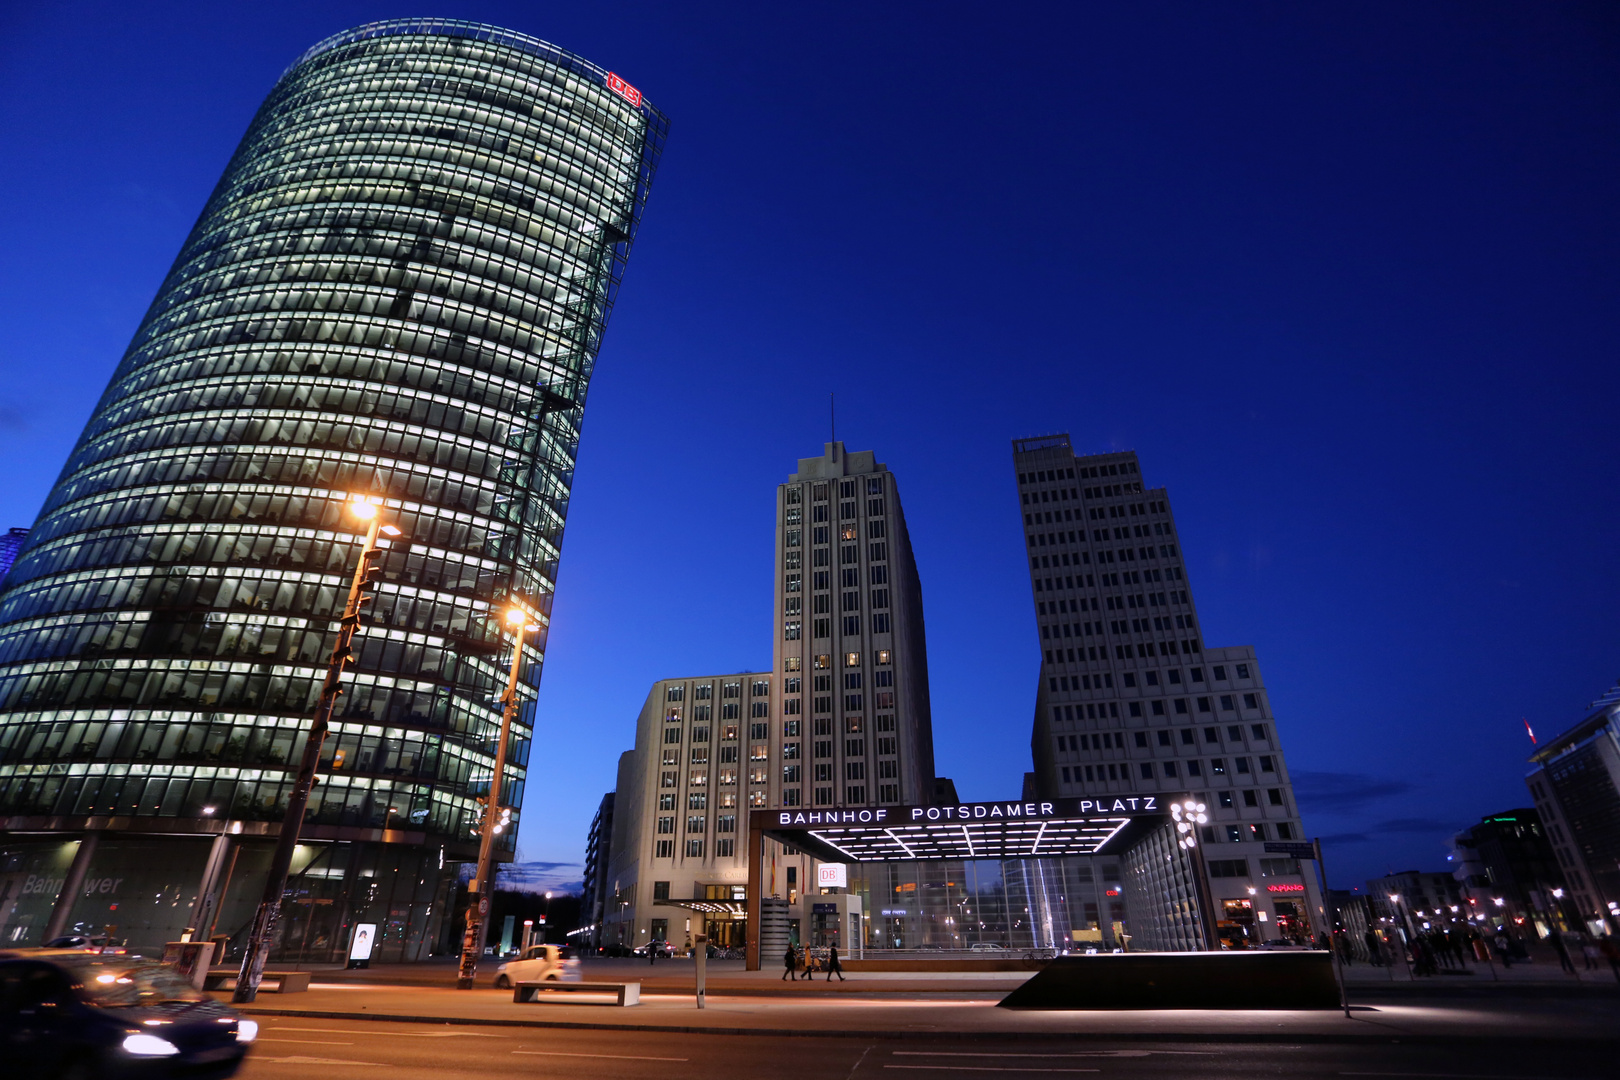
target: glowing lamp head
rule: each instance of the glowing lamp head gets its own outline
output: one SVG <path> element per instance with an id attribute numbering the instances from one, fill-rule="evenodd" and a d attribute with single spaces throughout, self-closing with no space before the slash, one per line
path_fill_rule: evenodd
<path id="1" fill-rule="evenodd" d="M 356 517 L 362 520 L 370 520 L 377 516 L 378 510 L 377 504 L 367 496 L 352 496 L 350 502 L 350 511 Z"/>
<path id="2" fill-rule="evenodd" d="M 526 613 L 517 607 L 512 607 L 507 610 L 504 617 L 509 628 L 516 629 L 521 627 L 525 624 L 527 617 Z"/>
<path id="3" fill-rule="evenodd" d="M 1397 903 L 1399 898 L 1397 894 L 1388 894 L 1388 898 L 1391 903 Z"/>

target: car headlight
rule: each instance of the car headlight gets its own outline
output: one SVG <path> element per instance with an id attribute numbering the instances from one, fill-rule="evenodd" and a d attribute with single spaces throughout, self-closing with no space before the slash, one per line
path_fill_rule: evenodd
<path id="1" fill-rule="evenodd" d="M 236 1037 L 238 1042 L 247 1043 L 252 1042 L 257 1036 L 260 1027 L 256 1021 L 243 1018 L 238 1023 Z"/>
<path id="2" fill-rule="evenodd" d="M 122 1043 L 123 1051 L 136 1056 L 172 1056 L 179 1054 L 179 1049 L 171 1042 L 155 1035 L 144 1033 L 135 1033 L 127 1036 Z"/>

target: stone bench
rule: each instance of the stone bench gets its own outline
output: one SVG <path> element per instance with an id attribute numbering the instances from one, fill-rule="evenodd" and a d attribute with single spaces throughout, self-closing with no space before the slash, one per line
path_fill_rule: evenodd
<path id="1" fill-rule="evenodd" d="M 640 982 L 616 983 L 606 982 L 600 983 L 548 980 L 519 982 L 514 985 L 514 1003 L 536 1003 L 544 992 L 614 994 L 616 1006 L 633 1006 L 639 1004 Z"/>
<path id="2" fill-rule="evenodd" d="M 280 972 L 266 970 L 261 977 L 260 991 L 285 993 L 306 992 L 309 988 L 311 976 L 309 972 Z M 233 969 L 222 971 L 210 971 L 205 980 L 203 989 L 208 990 L 234 990 L 238 981 L 238 972 Z M 266 984 L 272 981 L 276 984 L 273 989 Z"/>

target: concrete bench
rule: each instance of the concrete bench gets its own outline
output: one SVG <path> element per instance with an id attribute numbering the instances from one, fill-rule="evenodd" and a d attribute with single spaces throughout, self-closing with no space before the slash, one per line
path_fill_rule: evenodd
<path id="1" fill-rule="evenodd" d="M 519 982 L 514 985 L 514 1003 L 530 1003 L 538 1001 L 543 992 L 611 994 L 616 996 L 615 1006 L 633 1006 L 639 1004 L 640 982 L 618 983 L 597 983 L 548 980 L 544 981 Z"/>
<path id="2" fill-rule="evenodd" d="M 307 972 L 288 972 L 264 971 L 260 987 L 261 991 L 284 993 L 306 992 L 309 988 L 311 975 Z M 238 981 L 238 972 L 233 969 L 222 971 L 210 971 L 205 980 L 203 989 L 208 990 L 234 990 Z M 272 981 L 276 984 L 273 989 L 267 984 Z"/>

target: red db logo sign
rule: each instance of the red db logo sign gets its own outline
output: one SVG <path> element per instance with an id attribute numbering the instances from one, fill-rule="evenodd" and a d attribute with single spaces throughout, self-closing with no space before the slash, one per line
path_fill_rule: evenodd
<path id="1" fill-rule="evenodd" d="M 625 99 L 634 106 L 640 107 L 642 99 L 641 92 L 616 75 L 610 72 L 607 76 L 606 81 L 608 88 Z"/>

